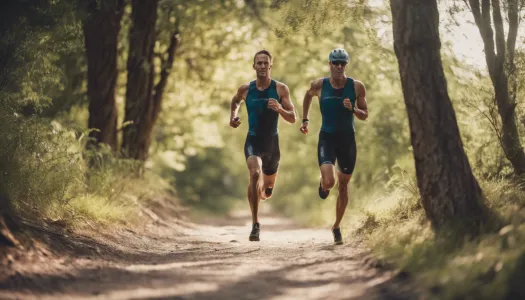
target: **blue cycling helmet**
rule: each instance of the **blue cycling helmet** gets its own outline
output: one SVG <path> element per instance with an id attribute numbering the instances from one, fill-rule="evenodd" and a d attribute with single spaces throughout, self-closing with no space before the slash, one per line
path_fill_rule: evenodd
<path id="1" fill-rule="evenodd" d="M 346 50 L 341 48 L 337 48 L 333 50 L 332 50 L 329 55 L 329 61 L 332 62 L 337 61 L 341 61 L 348 62 L 349 60 L 349 55 L 346 51 Z"/>

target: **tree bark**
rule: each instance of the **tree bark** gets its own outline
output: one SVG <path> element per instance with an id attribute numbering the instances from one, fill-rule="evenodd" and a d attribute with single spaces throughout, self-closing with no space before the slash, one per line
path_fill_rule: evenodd
<path id="1" fill-rule="evenodd" d="M 518 5 L 517 0 L 509 0 L 508 14 L 509 20 L 509 32 L 506 43 L 504 32 L 499 0 L 481 0 L 481 9 L 479 0 L 469 0 L 470 7 L 476 24 L 479 29 L 484 44 L 485 56 L 489 73 L 495 92 L 495 100 L 502 123 L 501 145 L 507 158 L 511 163 L 516 174 L 521 175 L 525 174 L 525 153 L 519 138 L 515 112 L 516 105 L 515 96 L 515 88 L 512 89 L 512 96 L 509 90 L 509 74 L 514 73 L 514 55 L 518 23 Z M 495 31 L 495 42 L 494 39 L 494 33 L 491 23 L 491 6 Z M 512 86 L 517 86 L 517 82 L 511 77 Z"/>
<path id="2" fill-rule="evenodd" d="M 88 82 L 89 114 L 88 127 L 95 130 L 88 135 L 95 140 L 87 145 L 90 145 L 102 143 L 109 145 L 113 150 L 117 150 L 118 145 L 117 140 L 117 108 L 115 98 L 115 90 L 118 73 L 117 66 L 117 57 L 118 35 L 121 27 L 120 24 L 124 4 L 124 0 L 90 0 L 87 4 L 88 15 L 84 21 L 83 25 L 83 29 L 85 40 L 86 54 L 88 67 Z"/>
<path id="3" fill-rule="evenodd" d="M 440 53 L 439 18 L 436 0 L 390 0 L 393 19 L 394 47 L 398 62 L 411 133 L 411 140 L 415 161 L 417 180 L 423 206 L 427 216 L 436 228 L 451 222 L 462 224 L 471 230 L 477 230 L 486 219 L 487 212 L 483 202 L 483 194 L 473 174 L 462 144 L 454 110 L 448 94 Z"/>
<path id="4" fill-rule="evenodd" d="M 125 122 L 130 122 L 124 129 L 122 151 L 125 156 L 142 161 L 146 161 L 151 142 L 153 129 L 161 109 L 161 102 L 169 74 L 171 70 L 179 40 L 178 31 L 173 34 L 166 54 L 167 58 L 162 60 L 158 84 L 153 84 L 156 76 L 154 65 L 154 47 L 156 40 L 155 23 L 156 25 L 158 0 L 148 1 L 132 0 L 132 25 L 130 29 L 130 43 L 127 67 L 128 73 L 125 114 Z"/>
<path id="5" fill-rule="evenodd" d="M 132 0 L 132 23 L 129 34 L 129 38 L 130 42 L 127 66 L 128 73 L 125 112 L 125 122 L 131 122 L 124 128 L 123 135 L 122 150 L 124 155 L 133 159 L 144 160 L 146 159 L 151 137 L 148 133 L 153 126 L 150 116 L 152 107 L 152 95 L 154 79 L 154 64 L 153 59 L 156 36 L 155 28 L 157 13 L 158 0 L 148 1 Z"/>

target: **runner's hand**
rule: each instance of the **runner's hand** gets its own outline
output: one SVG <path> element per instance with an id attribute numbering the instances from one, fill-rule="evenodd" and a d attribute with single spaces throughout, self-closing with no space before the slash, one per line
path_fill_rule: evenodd
<path id="1" fill-rule="evenodd" d="M 270 98 L 268 102 L 268 108 L 273 110 L 277 112 L 279 112 L 282 108 L 281 104 L 275 99 L 274 98 Z"/>
<path id="2" fill-rule="evenodd" d="M 354 110 L 353 106 L 349 98 L 345 98 L 343 102 L 345 108 L 346 108 L 352 111 Z"/>
<path id="3" fill-rule="evenodd" d="M 303 134 L 307 135 L 308 133 L 308 122 L 303 122 L 300 128 L 300 130 Z"/>
<path id="4" fill-rule="evenodd" d="M 230 126 L 234 128 L 240 127 L 238 126 L 242 123 L 241 122 L 239 117 L 235 117 L 230 120 Z"/>

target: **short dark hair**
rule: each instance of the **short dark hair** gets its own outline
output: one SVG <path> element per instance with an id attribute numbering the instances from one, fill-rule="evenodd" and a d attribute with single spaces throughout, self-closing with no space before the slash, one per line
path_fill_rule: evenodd
<path id="1" fill-rule="evenodd" d="M 254 55 L 253 62 L 255 65 L 255 60 L 257 55 L 262 54 L 263 54 L 267 55 L 270 59 L 271 62 L 272 60 L 272 56 L 268 50 L 266 50 L 264 49 L 259 51 Z"/>

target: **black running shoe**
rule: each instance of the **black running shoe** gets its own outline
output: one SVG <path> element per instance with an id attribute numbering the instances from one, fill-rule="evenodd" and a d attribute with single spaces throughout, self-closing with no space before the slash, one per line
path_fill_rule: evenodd
<path id="1" fill-rule="evenodd" d="M 258 223 L 254 223 L 252 227 L 252 230 L 249 237 L 249 241 L 260 241 L 259 237 L 260 229 L 260 224 Z"/>
<path id="2" fill-rule="evenodd" d="M 320 182 L 318 191 L 319 193 L 320 198 L 322 199 L 326 199 L 328 196 L 330 192 L 330 190 L 323 190 L 322 187 L 321 182 Z"/>
<path id="3" fill-rule="evenodd" d="M 273 190 L 273 188 L 266 188 L 265 191 L 265 195 L 267 198 L 271 197 Z"/>
<path id="4" fill-rule="evenodd" d="M 341 245 L 343 244 L 343 240 L 340 228 L 334 228 L 336 229 L 332 229 L 332 231 L 334 238 L 334 243 L 337 245 Z"/>

